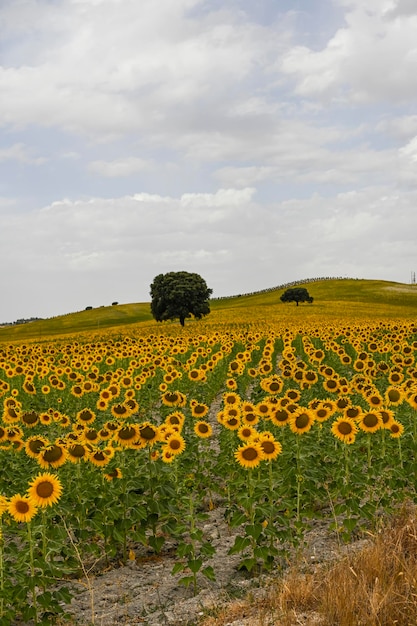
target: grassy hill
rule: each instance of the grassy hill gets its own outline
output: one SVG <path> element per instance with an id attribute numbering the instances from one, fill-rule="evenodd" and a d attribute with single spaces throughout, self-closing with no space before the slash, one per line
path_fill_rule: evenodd
<path id="1" fill-rule="evenodd" d="M 396 318 L 417 316 L 417 285 L 413 285 L 386 281 L 346 279 L 332 279 L 309 282 L 304 285 L 315 300 L 313 304 L 301 304 L 296 312 L 295 304 L 283 304 L 279 299 L 285 288 L 273 289 L 252 294 L 211 300 L 211 319 L 216 320 L 218 316 L 222 317 L 229 312 L 247 310 L 249 319 L 255 308 L 265 307 L 265 315 L 276 314 L 308 315 L 310 317 L 340 317 L 341 312 L 358 317 L 390 316 Z M 74 334 L 132 324 L 150 325 L 155 323 L 150 312 L 150 302 L 101 307 L 23 324 L 0 328 L 0 342 L 8 342 L 26 340 L 42 340 L 47 337 L 68 334 Z"/>

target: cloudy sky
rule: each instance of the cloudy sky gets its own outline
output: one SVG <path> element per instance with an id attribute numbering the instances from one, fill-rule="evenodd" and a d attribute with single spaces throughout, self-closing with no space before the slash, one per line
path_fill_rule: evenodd
<path id="1" fill-rule="evenodd" d="M 0 323 L 30 316 L 47 317 L 103 304 L 150 301 L 149 287 L 156 274 L 182 270 L 200 273 L 217 296 L 245 293 L 308 277 L 341 276 L 409 282 L 417 266 L 417 8 L 416 0 L 170 0 L 0 0 Z"/>

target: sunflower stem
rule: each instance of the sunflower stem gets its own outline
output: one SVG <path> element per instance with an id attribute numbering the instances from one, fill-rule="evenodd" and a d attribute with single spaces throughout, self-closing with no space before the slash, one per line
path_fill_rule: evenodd
<path id="1" fill-rule="evenodd" d="M 27 522 L 27 532 L 29 548 L 30 568 L 30 587 L 32 596 L 32 600 L 34 611 L 34 624 L 37 625 L 38 623 L 38 614 L 37 599 L 35 585 L 35 573 L 34 556 L 33 539 L 32 535 L 31 522 Z"/>
<path id="2" fill-rule="evenodd" d="M 274 492 L 273 481 L 272 460 L 268 460 L 269 484 L 269 492 L 268 496 L 269 508 L 269 518 L 268 522 L 270 529 L 271 534 L 270 537 L 270 546 L 272 549 L 274 542 L 274 534 L 272 530 L 274 522 L 273 509 L 273 496 Z"/>
<path id="3" fill-rule="evenodd" d="M 3 548 L 4 542 L 3 537 L 1 519 L 0 515 L 0 618 L 2 618 L 4 614 L 4 557 Z"/>
<path id="4" fill-rule="evenodd" d="M 249 505 L 247 513 L 248 513 L 250 524 L 254 524 L 254 512 L 255 514 L 253 503 L 253 488 L 252 473 L 252 469 L 248 467 L 247 472 L 247 482 L 249 498 Z"/>
<path id="5" fill-rule="evenodd" d="M 300 523 L 300 518 L 301 496 L 301 484 L 302 478 L 301 474 L 300 449 L 300 441 L 297 435 L 296 442 L 296 467 L 297 473 L 296 477 L 297 481 L 297 489 L 296 512 L 296 521 Z"/>
<path id="6" fill-rule="evenodd" d="M 46 523 L 47 525 L 46 516 L 46 512 L 44 508 L 43 508 L 41 512 L 42 522 L 41 526 L 42 530 L 42 556 L 44 560 L 45 562 L 46 560 L 47 541 L 46 532 Z"/>
<path id="7" fill-rule="evenodd" d="M 398 449 L 400 464 L 401 469 L 403 469 L 404 465 L 403 464 L 402 449 L 401 442 L 401 438 L 399 438 L 397 439 L 398 445 Z"/>
<path id="8" fill-rule="evenodd" d="M 371 435 L 372 434 L 368 433 L 367 440 L 367 461 L 368 469 L 371 469 L 372 463 L 372 458 L 371 439 Z"/>
<path id="9" fill-rule="evenodd" d="M 349 447 L 347 443 L 343 444 L 344 448 L 345 471 L 344 482 L 345 486 L 349 484 L 349 474 L 350 476 L 349 459 L 350 461 Z"/>

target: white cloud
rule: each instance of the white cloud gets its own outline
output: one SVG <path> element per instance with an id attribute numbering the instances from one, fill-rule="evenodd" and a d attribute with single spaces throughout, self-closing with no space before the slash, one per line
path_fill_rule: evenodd
<path id="1" fill-rule="evenodd" d="M 28 148 L 24 144 L 20 143 L 16 143 L 6 148 L 0 148 L 0 162 L 12 161 L 16 161 L 25 164 L 41 165 L 41 164 L 45 163 L 46 159 L 42 157 L 32 157 Z"/>
<path id="2" fill-rule="evenodd" d="M 304 46 L 296 46 L 289 50 L 283 60 L 282 71 L 296 80 L 296 90 L 300 95 L 310 97 L 321 97 L 346 100 L 356 103 L 371 102 L 381 98 L 394 102 L 409 101 L 417 96 L 417 45 L 415 36 L 417 24 L 417 15 L 409 15 L 400 21 L 387 19 L 387 11 L 392 3 L 366 2 L 345 2 L 351 9 L 346 15 L 347 25 L 336 32 L 325 48 L 319 51 L 314 51 Z"/>
<path id="3" fill-rule="evenodd" d="M 129 157 L 122 159 L 118 159 L 111 161 L 106 161 L 100 160 L 94 161 L 89 164 L 89 169 L 94 173 L 107 177 L 113 178 L 129 176 L 138 172 L 148 169 L 151 165 L 149 162 L 143 159 L 135 157 Z"/>

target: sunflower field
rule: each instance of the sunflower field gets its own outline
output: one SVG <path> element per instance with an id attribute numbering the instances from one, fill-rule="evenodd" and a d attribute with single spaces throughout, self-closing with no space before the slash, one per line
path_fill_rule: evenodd
<path id="1" fill-rule="evenodd" d="M 15 623 L 17 618 L 37 624 L 53 624 L 71 598 L 70 580 L 83 575 L 86 564 L 100 560 L 107 567 L 116 560 L 126 562 L 141 546 L 153 555 L 175 550 L 176 560 L 172 573 L 195 593 L 202 576 L 215 581 L 215 550 L 204 532 L 204 523 L 211 508 L 222 505 L 227 523 L 239 532 L 229 553 L 239 555 L 241 568 L 250 572 L 281 567 L 290 549 L 302 544 L 305 531 L 320 517 L 332 520 L 332 528 L 344 541 L 371 527 L 405 501 L 415 500 L 417 477 L 417 325 L 409 308 L 403 316 L 350 317 L 341 309 L 329 319 L 320 310 L 313 316 L 300 306 L 296 313 L 282 306 L 273 311 L 257 306 L 249 316 L 242 307 L 214 313 L 205 320 L 186 325 L 146 323 L 70 335 L 0 344 L 0 616 L 2 625 Z"/>

